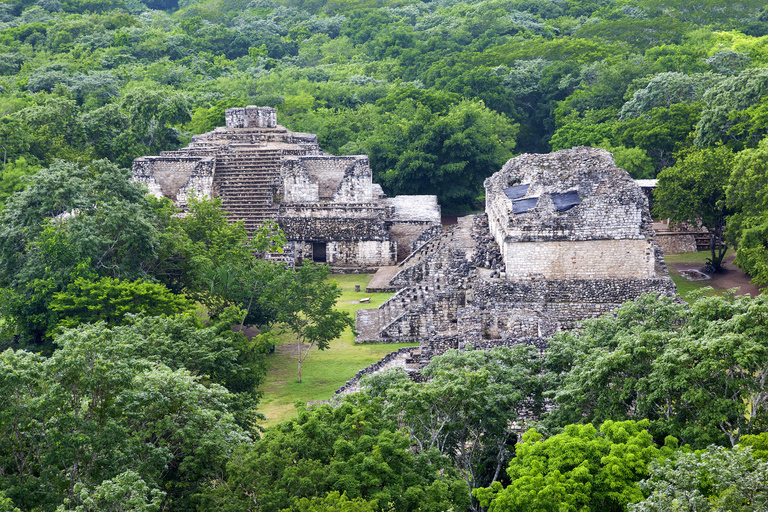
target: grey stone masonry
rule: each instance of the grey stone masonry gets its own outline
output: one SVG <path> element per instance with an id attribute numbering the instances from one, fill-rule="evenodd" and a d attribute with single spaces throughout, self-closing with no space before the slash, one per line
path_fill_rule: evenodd
<path id="1" fill-rule="evenodd" d="M 374 185 L 367 155 L 335 156 L 321 152 L 316 135 L 292 132 L 277 124 L 276 110 L 271 107 L 228 108 L 225 115 L 226 126 L 194 137 L 188 146 L 178 151 L 164 152 L 158 157 L 143 157 L 135 160 L 133 170 L 135 180 L 145 183 L 152 194 L 170 198 L 182 209 L 186 209 L 190 195 L 221 198 L 224 209 L 229 212 L 231 221 L 242 221 L 251 234 L 266 221 L 277 221 L 286 234 L 289 243 L 283 254 L 294 264 L 306 259 L 330 264 L 336 272 L 372 271 L 381 266 L 392 265 L 409 254 L 412 244 L 426 230 L 439 226 L 440 212 L 435 196 L 405 196 L 388 199 L 378 185 Z"/>
<path id="2" fill-rule="evenodd" d="M 486 180 L 486 214 L 461 218 L 457 227 L 433 235 L 398 266 L 400 270 L 389 282 L 400 291 L 375 310 L 357 311 L 358 342 L 383 341 L 394 342 L 419 341 L 421 365 L 449 349 L 472 345 L 481 349 L 501 345 L 529 344 L 544 349 L 550 336 L 559 331 L 577 328 L 582 320 L 601 315 L 644 293 L 676 294 L 674 283 L 669 278 L 660 247 L 655 243 L 647 198 L 626 172 L 615 167 L 611 154 L 603 150 L 582 147 L 546 155 L 522 155 L 507 162 L 502 170 Z"/>
<path id="3" fill-rule="evenodd" d="M 225 113 L 225 123 L 227 128 L 273 128 L 277 127 L 276 109 L 271 107 L 263 107 L 249 106 L 244 108 L 235 108 L 227 109 Z"/>

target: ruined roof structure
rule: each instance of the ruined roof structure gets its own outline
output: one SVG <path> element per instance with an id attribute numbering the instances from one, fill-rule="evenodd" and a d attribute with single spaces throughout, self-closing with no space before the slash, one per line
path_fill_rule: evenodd
<path id="1" fill-rule="evenodd" d="M 436 196 L 399 196 L 388 199 L 379 185 L 373 184 L 367 156 L 335 156 L 322 152 L 316 135 L 292 132 L 278 124 L 274 107 L 250 107 L 226 109 L 226 125 L 206 134 L 196 135 L 187 148 L 136 159 L 133 165 L 134 179 L 147 185 L 151 193 L 170 198 L 182 210 L 187 208 L 190 195 L 209 198 L 220 197 L 225 210 L 231 213 L 231 221 L 243 220 L 250 233 L 269 220 L 277 221 L 287 238 L 286 257 L 292 264 L 308 259 L 329 264 L 336 271 L 363 271 L 394 264 L 408 255 L 425 230 L 440 230 L 440 211 Z"/>
<path id="2" fill-rule="evenodd" d="M 398 292 L 377 309 L 357 311 L 357 341 L 419 342 L 420 348 L 412 356 L 412 363 L 423 366 L 434 356 L 469 343 L 478 348 L 525 343 L 546 348 L 546 339 L 558 331 L 576 328 L 579 322 L 610 311 L 648 291 L 673 296 L 677 291 L 667 272 L 662 251 L 655 242 L 647 197 L 626 172 L 616 167 L 611 154 L 601 149 L 579 147 L 544 155 L 525 154 L 509 160 L 501 170 L 486 180 L 486 214 L 460 218 L 458 224 L 430 238 L 401 263 L 389 285 Z"/>

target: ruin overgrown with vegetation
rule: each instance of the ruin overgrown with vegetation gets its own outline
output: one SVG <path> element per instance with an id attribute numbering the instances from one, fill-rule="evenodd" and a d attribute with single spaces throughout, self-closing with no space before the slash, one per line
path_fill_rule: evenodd
<path id="1" fill-rule="evenodd" d="M 654 241 L 650 215 L 688 224 L 711 235 L 711 266 L 716 270 L 728 250 L 757 286 L 768 284 L 768 11 L 762 1 L 703 0 L 0 0 L 0 511 L 363 511 L 530 510 L 662 511 L 685 505 L 697 511 L 764 510 L 768 499 L 768 339 L 766 299 L 727 294 L 677 299 Z M 290 336 L 300 359 L 310 340 L 323 349 L 352 320 L 326 267 L 300 264 L 302 260 L 330 263 L 334 270 L 365 270 L 406 262 L 387 284 L 393 296 L 357 313 L 357 340 L 409 342 L 420 347 L 401 349 L 409 370 L 385 369 L 356 379 L 326 404 L 299 405 L 294 418 L 263 429 L 262 392 L 277 341 Z M 630 178 L 659 180 L 652 212 Z M 487 210 L 442 230 L 441 213 L 459 215 Z M 246 197 L 240 180 L 257 181 L 262 192 Z M 243 178 L 244 162 L 263 173 Z M 354 375 L 332 375 L 340 385 Z"/>

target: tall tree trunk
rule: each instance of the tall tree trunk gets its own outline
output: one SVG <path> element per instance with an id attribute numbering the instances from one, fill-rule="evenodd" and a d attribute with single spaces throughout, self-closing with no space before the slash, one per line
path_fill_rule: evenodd
<path id="1" fill-rule="evenodd" d="M 722 234 L 722 228 L 718 228 L 710 230 L 710 243 L 711 261 L 715 271 L 718 272 L 722 269 L 722 262 L 727 250 Z M 716 246 L 719 241 L 719 248 Z"/>
<path id="2" fill-rule="evenodd" d="M 301 383 L 301 366 L 302 362 L 301 343 L 301 338 L 297 336 L 297 348 L 298 370 L 298 375 L 297 382 Z"/>

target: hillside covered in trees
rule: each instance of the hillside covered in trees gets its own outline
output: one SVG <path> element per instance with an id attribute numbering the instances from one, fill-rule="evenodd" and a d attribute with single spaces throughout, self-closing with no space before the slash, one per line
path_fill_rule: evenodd
<path id="1" fill-rule="evenodd" d="M 289 270 L 259 256 L 281 245 L 281 234 L 269 227 L 251 239 L 242 224 L 229 224 L 217 201 L 195 201 L 183 218 L 169 201 L 152 198 L 128 177 L 133 158 L 176 149 L 198 134 L 223 125 L 225 108 L 249 105 L 276 106 L 280 122 L 295 131 L 318 133 L 322 148 L 337 154 L 369 154 L 375 180 L 390 194 L 436 194 L 446 213 L 466 213 L 482 206 L 482 182 L 514 154 L 589 145 L 607 148 L 635 178 L 660 178 L 657 213 L 682 221 L 697 218 L 739 251 L 737 263 L 761 284 L 768 283 L 768 9 L 758 0 L 435 0 L 430 2 L 382 0 L 0 0 L 0 511 L 379 511 L 514 510 L 667 511 L 684 505 L 695 511 L 765 511 L 768 501 L 768 304 L 764 298 L 701 297 L 689 306 L 648 295 L 574 332 L 555 336 L 545 357 L 526 347 L 446 353 L 423 370 L 426 382 L 413 382 L 400 372 L 381 373 L 363 383 L 362 392 L 332 405 L 300 410 L 298 418 L 261 431 L 258 406 L 275 325 L 283 325 L 318 344 L 352 320 L 332 308 L 339 293 L 321 266 Z M 260 325 L 259 334 L 248 339 L 231 326 Z M 519 430 L 532 411 L 541 419 L 525 435 Z"/>
<path id="2" fill-rule="evenodd" d="M 767 130 L 768 15 L 761 1 L 615 0 L 360 1 L 218 0 L 149 1 L 129 0 L 48 1 L 4 0 L 0 5 L 0 140 L 3 157 L 0 201 L 25 185 L 24 177 L 61 159 L 85 164 L 102 158 L 127 168 L 136 157 L 179 147 L 195 135 L 223 125 L 224 108 L 250 104 L 276 106 L 281 123 L 293 130 L 319 134 L 321 146 L 332 154 L 369 154 L 375 179 L 390 194 L 437 194 L 445 213 L 468 212 L 482 205 L 482 181 L 514 153 L 543 152 L 581 145 L 605 147 L 635 178 L 651 178 L 679 162 L 707 158 L 700 150 L 722 145 L 728 149 L 716 158 L 734 159 L 735 172 L 705 177 L 718 185 L 726 215 L 735 214 L 728 229 L 731 246 L 744 242 L 738 263 L 755 277 L 768 280 L 764 262 L 766 225 L 764 197 L 754 201 L 750 190 L 766 190 L 763 140 Z"/>

